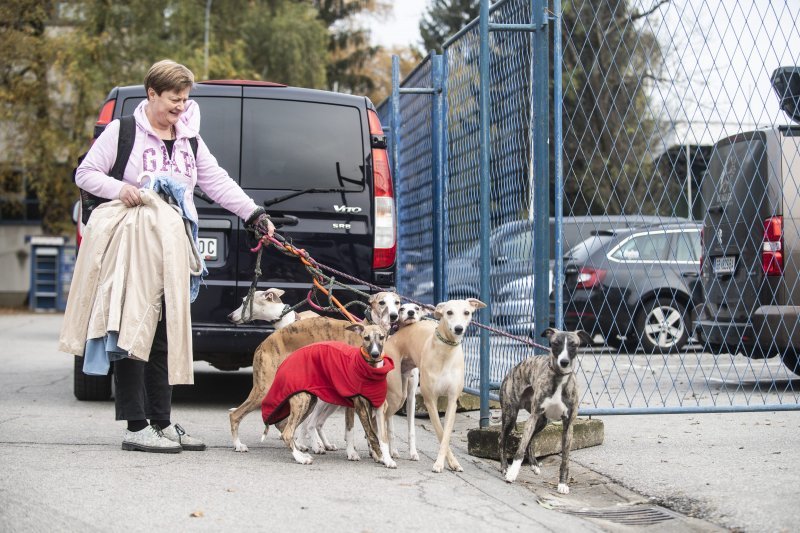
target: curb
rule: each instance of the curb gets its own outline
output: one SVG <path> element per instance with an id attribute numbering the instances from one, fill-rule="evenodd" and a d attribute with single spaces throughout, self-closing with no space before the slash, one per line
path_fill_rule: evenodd
<path id="1" fill-rule="evenodd" d="M 480 397 L 467 393 L 463 393 L 458 397 L 456 412 L 477 411 L 480 409 Z M 415 414 L 419 417 L 427 417 L 428 413 L 421 394 L 416 394 Z M 439 397 L 437 404 L 438 410 L 441 415 L 444 415 L 446 409 L 447 399 L 444 397 Z M 494 400 L 490 400 L 489 405 L 490 409 L 500 409 L 500 403 Z M 401 414 L 405 415 L 405 403 L 396 414 Z"/>
<path id="2" fill-rule="evenodd" d="M 482 458 L 500 460 L 499 445 L 499 438 L 500 424 L 485 428 L 473 429 L 468 432 L 468 453 L 473 456 Z M 604 439 L 604 423 L 598 419 L 584 419 L 578 418 L 573 423 L 573 437 L 571 450 L 586 448 L 601 445 Z M 538 457 L 559 454 L 561 449 L 562 425 L 560 421 L 547 424 L 543 430 L 533 438 L 529 449 Z M 506 452 L 508 458 L 513 457 L 520 442 L 524 422 L 519 422 L 506 443 Z"/>

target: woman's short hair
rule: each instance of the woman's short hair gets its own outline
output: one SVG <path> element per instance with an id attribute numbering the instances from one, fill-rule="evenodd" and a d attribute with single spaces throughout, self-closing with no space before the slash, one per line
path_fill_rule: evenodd
<path id="1" fill-rule="evenodd" d="M 144 82 L 145 90 L 153 89 L 160 96 L 164 90 L 180 92 L 193 86 L 194 82 L 194 75 L 187 67 L 171 60 L 162 60 L 152 65 L 145 76 Z"/>

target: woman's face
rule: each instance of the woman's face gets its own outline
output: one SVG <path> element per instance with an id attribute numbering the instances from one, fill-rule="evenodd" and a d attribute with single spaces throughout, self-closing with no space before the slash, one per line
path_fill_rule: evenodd
<path id="1" fill-rule="evenodd" d="M 183 112 L 190 92 L 190 87 L 182 91 L 166 90 L 159 95 L 151 87 L 148 91 L 148 104 L 150 119 L 155 122 L 154 126 L 161 129 L 165 129 L 173 125 L 178 122 L 180 116 Z"/>

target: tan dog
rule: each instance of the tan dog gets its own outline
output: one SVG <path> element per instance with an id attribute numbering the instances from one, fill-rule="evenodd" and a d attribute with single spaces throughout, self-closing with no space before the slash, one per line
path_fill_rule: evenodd
<path id="1" fill-rule="evenodd" d="M 239 452 L 246 452 L 249 448 L 239 439 L 238 430 L 242 419 L 248 414 L 260 408 L 262 400 L 271 386 L 278 367 L 289 354 L 298 349 L 314 342 L 337 340 L 356 346 L 361 346 L 362 337 L 346 329 L 351 322 L 323 317 L 314 317 L 294 322 L 277 331 L 264 340 L 255 351 L 253 361 L 253 388 L 245 401 L 239 406 L 231 410 L 229 415 L 234 449 Z M 382 291 L 371 296 L 369 300 L 369 319 L 376 323 L 383 323 L 386 330 L 389 326 L 389 319 L 393 313 L 396 319 L 399 306 L 399 297 L 394 293 Z M 353 460 L 357 459 L 356 451 L 348 449 L 348 457 Z M 351 411 L 347 419 L 354 419 Z"/>
<path id="2" fill-rule="evenodd" d="M 418 367 L 421 393 L 426 407 L 440 443 L 439 451 L 433 467 L 434 472 L 442 472 L 445 458 L 450 469 L 456 471 L 464 471 L 451 451 L 449 444 L 454 424 L 457 400 L 464 387 L 464 357 L 461 342 L 475 311 L 485 307 L 485 303 L 473 298 L 465 300 L 452 300 L 438 304 L 433 315 L 439 322 L 425 320 L 403 328 L 388 340 L 385 346 L 385 352 L 395 362 L 395 369 L 387 375 L 388 392 L 386 402 L 379 418 L 379 437 L 386 443 L 389 438 L 388 424 L 380 424 L 382 417 L 387 420 L 397 412 L 407 398 L 411 400 L 414 395 L 408 393 L 412 386 L 403 387 L 402 370 L 412 365 Z M 406 406 L 406 412 L 409 419 L 409 452 L 412 460 L 418 460 L 414 430 L 414 402 L 410 400 Z M 442 395 L 448 399 L 443 426 L 439 417 L 437 402 Z"/>

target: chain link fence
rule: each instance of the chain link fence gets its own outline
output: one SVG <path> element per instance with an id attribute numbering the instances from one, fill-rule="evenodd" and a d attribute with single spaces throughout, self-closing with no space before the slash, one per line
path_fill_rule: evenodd
<path id="1" fill-rule="evenodd" d="M 426 94 L 402 94 L 394 132 L 399 236 L 398 292 L 433 304 L 433 268 L 442 260 L 445 298 L 479 297 L 482 268 L 488 268 L 491 317 L 480 313 L 480 320 L 504 331 L 542 341 L 534 326 L 534 259 L 548 249 L 551 323 L 563 320 L 564 329 L 585 329 L 596 342 L 582 351 L 579 372 L 582 414 L 784 409 L 800 409 L 800 317 L 800 68 L 800 3 L 733 0 L 563 0 L 562 4 L 508 0 L 492 5 L 490 23 L 523 25 L 532 23 L 532 4 L 547 6 L 551 79 L 536 79 L 531 31 L 494 31 L 489 34 L 490 133 L 488 262 L 481 263 L 480 246 L 480 35 L 476 20 L 444 45 L 445 142 L 444 251 L 435 259 L 431 245 L 431 180 L 437 179 L 431 163 L 432 97 Z M 544 83 L 550 96 L 549 176 L 537 176 L 534 170 L 534 86 Z M 529 345 L 500 334 L 490 335 L 489 380 L 495 387 L 514 364 L 533 354 Z M 550 243 L 536 247 L 533 230 L 534 185 L 542 178 L 550 181 Z M 465 340 L 468 390 L 480 387 L 480 342 L 475 331 Z M 430 57 L 402 82 L 402 87 L 430 86 Z M 558 113 L 564 123 L 561 137 L 554 136 L 554 118 Z M 385 125 L 391 123 L 388 101 L 379 108 Z M 555 75 L 562 81 L 561 98 L 553 100 Z M 556 217 L 556 198 L 562 198 L 563 217 Z M 560 243 L 564 257 L 555 257 L 556 242 Z"/>

